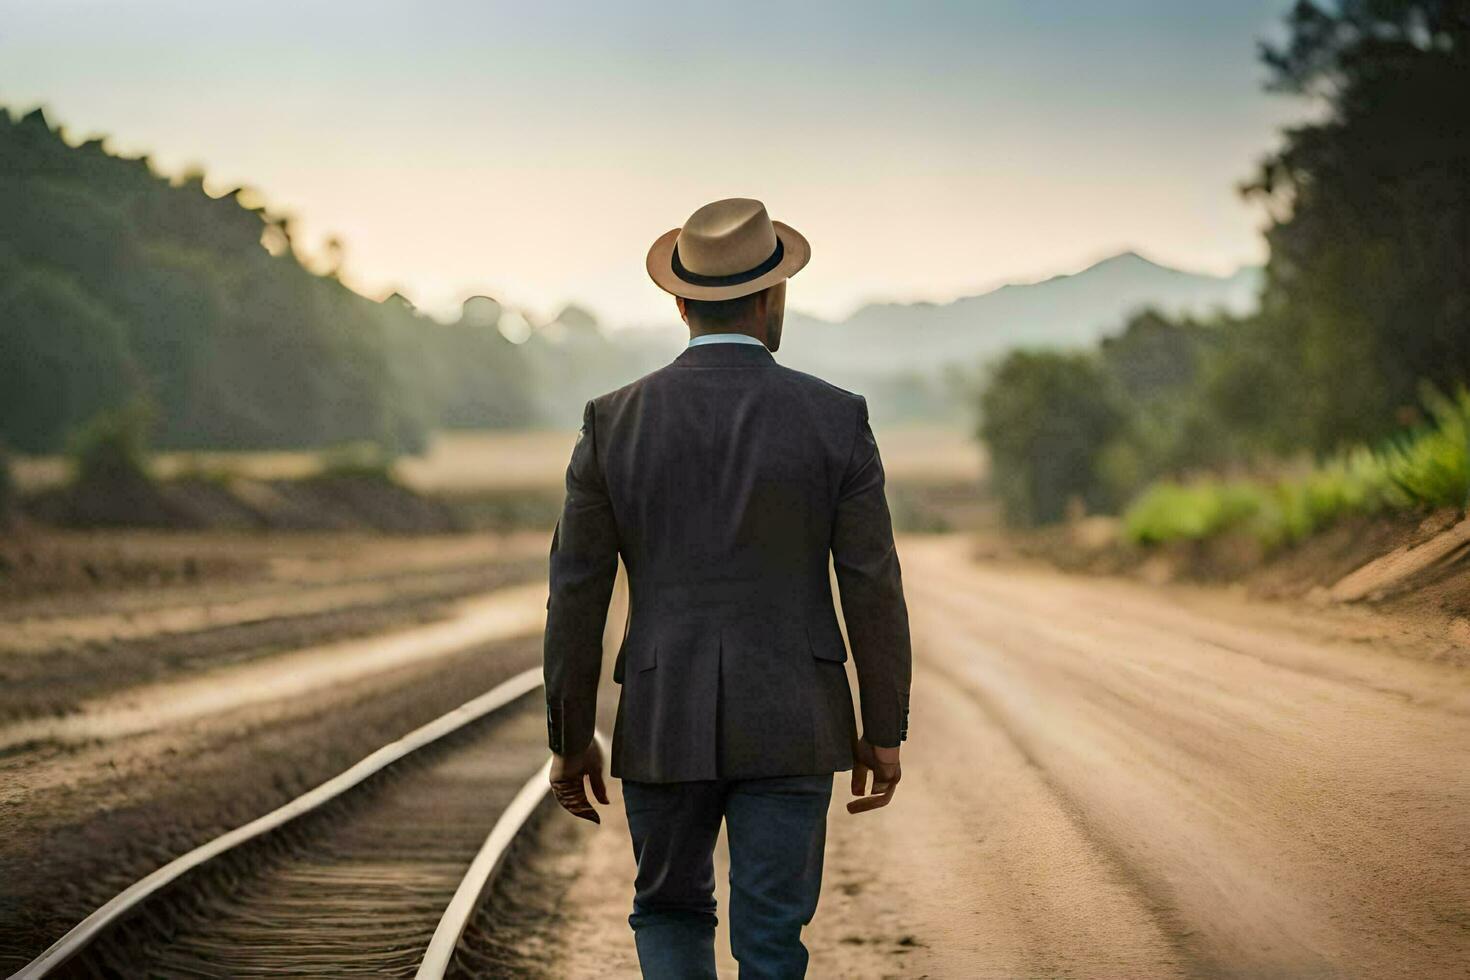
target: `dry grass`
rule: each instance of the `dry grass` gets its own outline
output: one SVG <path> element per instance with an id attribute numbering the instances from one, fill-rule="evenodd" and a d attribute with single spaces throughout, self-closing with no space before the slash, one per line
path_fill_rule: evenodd
<path id="1" fill-rule="evenodd" d="M 988 475 L 988 457 L 984 448 L 967 429 L 948 426 L 929 425 L 886 428 L 876 432 L 886 472 L 890 479 L 900 482 L 923 484 L 951 484 L 970 483 L 978 485 Z"/>
<path id="2" fill-rule="evenodd" d="M 445 432 L 436 437 L 429 453 L 422 457 L 401 459 L 397 472 L 413 486 L 424 491 L 462 491 L 561 487 L 575 431 L 509 431 Z M 933 426 L 886 429 L 877 433 L 888 477 L 897 482 L 932 484 L 979 483 L 986 469 L 983 449 L 964 429 Z"/>
<path id="3" fill-rule="evenodd" d="M 576 436 L 576 430 L 483 430 L 439 433 L 434 439 L 429 452 L 421 457 L 405 457 L 398 463 L 397 472 L 410 486 L 425 492 L 469 492 L 489 490 L 559 489 L 563 484 L 565 471 Z"/>
<path id="4" fill-rule="evenodd" d="M 439 433 L 425 456 L 402 458 L 395 470 L 413 488 L 427 492 L 465 493 L 482 491 L 559 489 L 576 431 L 550 430 L 488 430 Z M 964 429 L 938 426 L 910 426 L 882 430 L 877 433 L 888 477 L 895 482 L 922 484 L 980 483 L 986 471 L 983 449 Z M 322 457 L 310 452 L 204 452 L 155 454 L 150 465 L 159 478 L 201 473 L 256 479 L 299 479 L 319 472 Z M 15 477 L 22 492 L 30 493 L 66 482 L 69 472 L 64 456 L 15 458 Z"/>

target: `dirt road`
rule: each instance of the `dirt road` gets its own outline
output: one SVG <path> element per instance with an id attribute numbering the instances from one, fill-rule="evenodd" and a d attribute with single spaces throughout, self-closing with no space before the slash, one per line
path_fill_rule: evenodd
<path id="1" fill-rule="evenodd" d="M 1249 603 L 1220 593 L 1152 590 L 1135 584 L 971 562 L 959 540 L 909 539 L 901 545 L 916 646 L 910 741 L 905 746 L 905 777 L 894 807 L 849 817 L 841 778 L 834 796 L 822 906 L 808 934 L 813 977 L 1466 977 L 1470 968 L 1470 676 L 1400 636 L 1375 637 L 1355 617 Z M 557 943 L 531 938 L 549 976 L 636 976 L 626 920 L 632 861 L 617 798 L 602 829 L 555 819 L 542 831 L 543 854 L 520 875 L 528 898 L 556 916 Z"/>

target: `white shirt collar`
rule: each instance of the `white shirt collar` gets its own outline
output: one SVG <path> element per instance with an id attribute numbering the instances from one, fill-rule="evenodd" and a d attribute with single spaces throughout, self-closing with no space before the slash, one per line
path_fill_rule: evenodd
<path id="1" fill-rule="evenodd" d="M 750 335 L 739 333 L 714 333 L 697 336 L 690 339 L 688 346 L 691 347 L 716 343 L 730 343 L 751 344 L 765 347 L 764 342 Z"/>

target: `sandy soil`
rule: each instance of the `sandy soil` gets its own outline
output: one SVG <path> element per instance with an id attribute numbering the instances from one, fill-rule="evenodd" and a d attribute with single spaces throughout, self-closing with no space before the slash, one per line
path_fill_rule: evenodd
<path id="1" fill-rule="evenodd" d="M 1403 656 L 1453 638 L 1395 634 L 1374 639 L 1363 619 L 1199 589 L 1164 589 L 1006 565 L 973 564 L 955 539 L 908 539 L 901 544 L 916 645 L 916 667 L 904 782 L 894 807 L 854 818 L 841 809 L 845 788 L 833 798 L 823 902 L 808 933 L 813 977 L 1470 977 L 1470 674 L 1434 655 Z M 555 814 L 540 828 L 540 849 L 512 874 L 548 929 L 522 936 L 535 974 L 564 977 L 637 976 L 626 916 L 634 868 L 617 797 L 599 829 Z"/>
<path id="2" fill-rule="evenodd" d="M 88 912 L 132 881 L 187 849 L 279 805 L 383 745 L 539 661 L 544 598 L 544 540 L 515 542 L 473 538 L 418 541 L 342 539 L 278 540 L 251 555 L 251 539 L 240 539 L 254 572 L 211 577 L 190 586 L 63 592 L 0 605 L 0 624 L 36 624 L 25 636 L 50 635 L 56 645 L 16 643 L 0 654 L 0 667 L 25 681 L 13 694 L 21 705 L 29 691 L 50 691 L 65 703 L 54 715 L 20 710 L 0 726 L 0 968 L 18 967 Z M 129 552 L 157 559 L 185 540 L 127 542 Z M 187 539 L 189 550 L 227 547 L 228 537 Z"/>
<path id="3" fill-rule="evenodd" d="M 904 784 L 893 808 L 851 817 L 840 778 L 832 807 L 823 901 L 808 935 L 813 977 L 1470 977 L 1470 682 L 1464 637 L 1435 622 L 1253 599 L 1234 591 L 1072 576 L 1015 562 L 973 562 L 968 541 L 935 537 L 901 541 L 917 656 Z M 0 753 L 0 967 L 16 967 L 93 907 L 162 861 L 295 795 L 382 744 L 539 660 L 540 583 L 469 599 L 474 583 L 514 583 L 487 570 L 544 551 L 544 537 L 491 555 L 483 539 L 375 542 L 326 537 L 254 549 L 246 542 L 199 581 L 29 595 L 0 606 L 0 623 L 30 623 L 0 663 L 41 685 L 50 671 L 70 696 L 60 715 Z M 466 963 L 490 976 L 635 977 L 638 969 L 626 918 L 634 871 L 617 786 L 598 828 L 545 812 L 467 935 Z M 176 538 L 137 546 L 162 563 L 211 545 L 209 540 Z M 102 687 L 84 687 L 76 657 L 116 668 Z M 40 717 L 31 711 L 0 724 L 10 737 Z M 618 688 L 604 677 L 604 731 Z M 609 616 L 608 646 L 619 638 L 622 613 Z M 202 656 L 171 658 L 195 645 Z"/>
<path id="4" fill-rule="evenodd" d="M 31 576 L 54 587 L 0 601 L 0 723 L 78 713 L 82 703 L 108 694 L 345 638 L 365 637 L 453 617 L 468 598 L 517 582 L 544 582 L 546 535 L 400 539 L 357 536 L 170 535 L 125 533 L 112 535 L 50 534 L 20 546 L 62 568 L 79 563 L 140 571 L 189 565 L 204 570 L 191 581 L 158 582 L 145 572 L 114 584 L 76 583 L 41 572 Z"/>

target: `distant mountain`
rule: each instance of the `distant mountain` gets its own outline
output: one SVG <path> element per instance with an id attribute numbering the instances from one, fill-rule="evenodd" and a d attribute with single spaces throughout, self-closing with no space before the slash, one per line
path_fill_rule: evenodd
<path id="1" fill-rule="evenodd" d="M 1130 251 L 1103 260 L 1077 273 L 1052 277 L 1036 283 L 1005 285 L 985 293 L 948 302 L 880 303 L 864 306 L 843 321 L 829 321 L 795 311 L 788 312 L 779 359 L 783 363 L 868 395 L 876 423 L 918 419 L 967 420 L 970 414 L 966 395 L 955 392 L 945 375 L 974 373 L 983 363 L 1016 348 L 1083 348 L 1121 330 L 1130 314 L 1149 305 L 1170 313 L 1206 313 L 1219 308 L 1239 315 L 1254 309 L 1262 275 L 1259 267 L 1245 267 L 1225 278 L 1166 267 Z M 618 332 L 613 338 L 648 371 L 674 356 L 682 345 L 683 330 L 670 327 Z M 606 362 L 627 371 L 630 361 Z"/>
<path id="2" fill-rule="evenodd" d="M 1247 266 L 1227 278 L 1188 272 L 1161 265 L 1130 251 L 1099 262 L 1076 274 L 1056 276 L 1037 283 L 1009 285 L 947 303 L 886 303 L 864 306 L 845 320 L 836 323 L 798 314 L 790 316 L 783 345 L 788 365 L 831 374 L 933 374 L 949 366 L 968 367 L 1017 347 L 1084 347 L 1121 328 L 1130 313 L 1149 305 L 1171 313 L 1204 313 L 1218 307 L 1239 314 L 1255 308 L 1261 270 Z"/>

